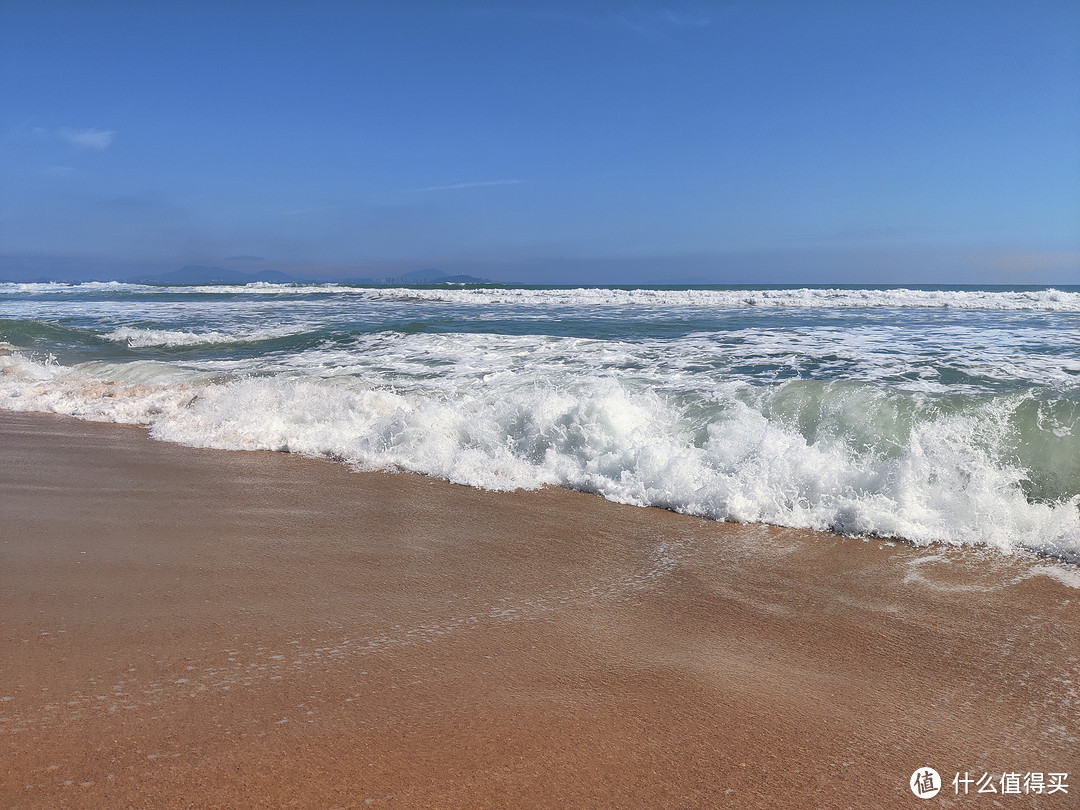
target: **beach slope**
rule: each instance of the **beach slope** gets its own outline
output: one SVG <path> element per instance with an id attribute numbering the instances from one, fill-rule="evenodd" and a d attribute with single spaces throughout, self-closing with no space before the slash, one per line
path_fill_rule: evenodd
<path id="1" fill-rule="evenodd" d="M 1069 793 L 996 797 L 1011 806 L 1073 807 L 1080 792 L 1080 575 L 1074 566 L 974 549 L 925 548 L 780 528 L 717 523 L 560 490 L 493 494 L 411 474 L 357 473 L 340 464 L 275 453 L 202 450 L 152 441 L 141 428 L 3 412 L 0 420 L 0 807 L 850 807 L 921 806 L 907 785 L 915 768 L 934 767 L 945 778 L 944 804 L 991 803 L 986 796 L 954 796 L 953 774 L 1000 777 L 1009 772 L 1069 772 Z"/>

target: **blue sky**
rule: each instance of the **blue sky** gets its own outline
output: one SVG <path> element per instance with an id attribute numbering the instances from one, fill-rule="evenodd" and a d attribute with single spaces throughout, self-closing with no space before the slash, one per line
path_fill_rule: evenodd
<path id="1" fill-rule="evenodd" d="M 0 273 L 126 275 L 196 263 L 334 276 L 386 275 L 432 267 L 510 281 L 591 282 L 803 282 L 1080 283 L 1080 3 L 1039 1 L 632 3 L 486 2 L 68 2 L 0 0 Z"/>

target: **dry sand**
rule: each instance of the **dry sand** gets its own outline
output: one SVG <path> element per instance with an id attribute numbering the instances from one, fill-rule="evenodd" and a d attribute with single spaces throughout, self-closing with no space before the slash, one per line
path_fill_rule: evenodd
<path id="1" fill-rule="evenodd" d="M 410 474 L 354 473 L 342 465 L 280 454 L 200 450 L 153 442 L 139 428 L 78 422 L 59 417 L 1 413 L 0 441 L 0 807 L 853 807 L 932 806 L 1076 807 L 1080 797 L 1080 574 L 1070 566 L 976 550 L 925 549 L 804 531 L 716 523 L 559 490 L 492 494 Z M 950 783 L 931 803 L 914 798 L 907 781 L 920 765 L 943 773 L 1069 772 L 1070 791 L 1052 796 L 954 796 Z"/>

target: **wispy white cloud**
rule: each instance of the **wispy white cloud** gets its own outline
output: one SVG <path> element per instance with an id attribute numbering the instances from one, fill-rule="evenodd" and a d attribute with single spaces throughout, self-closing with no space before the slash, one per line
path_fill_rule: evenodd
<path id="1" fill-rule="evenodd" d="M 523 181 L 515 179 L 507 180 L 479 181 L 457 183 L 446 185 L 439 185 L 419 188 L 407 189 L 406 192 L 428 192 L 490 186 L 504 186 L 521 184 Z"/>
<path id="2" fill-rule="evenodd" d="M 55 130 L 37 127 L 32 131 L 40 137 L 51 140 L 58 140 L 69 145 L 81 148 L 94 149 L 100 151 L 107 149 L 113 141 L 117 132 L 110 130 L 103 130 L 95 128 L 77 129 L 66 127 L 59 128 Z"/>
<path id="3" fill-rule="evenodd" d="M 58 138 L 72 145 L 100 150 L 104 150 L 110 146 L 117 132 L 109 130 L 100 130 L 95 128 L 83 129 L 62 128 L 57 131 Z"/>
<path id="4" fill-rule="evenodd" d="M 613 13 L 611 18 L 619 24 L 645 36 L 665 35 L 677 29 L 699 29 L 710 26 L 712 18 L 695 10 L 669 7 L 635 7 L 625 12 Z"/>

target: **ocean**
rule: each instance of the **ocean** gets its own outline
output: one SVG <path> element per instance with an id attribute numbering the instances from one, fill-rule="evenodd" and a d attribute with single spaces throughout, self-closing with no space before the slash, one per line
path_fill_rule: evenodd
<path id="1" fill-rule="evenodd" d="M 47 284 L 0 284 L 0 408 L 144 425 L 159 440 L 203 447 L 284 451 L 331 459 L 363 469 L 408 470 L 490 490 L 563 486 L 627 504 L 656 506 L 711 519 L 829 530 L 843 534 L 1032 552 L 1080 563 L 1080 287 L 893 288 L 719 287 L 550 288 L 505 286 L 365 287 L 339 285 L 154 286 L 119 283 Z"/>

